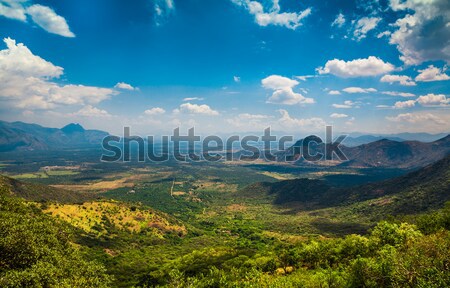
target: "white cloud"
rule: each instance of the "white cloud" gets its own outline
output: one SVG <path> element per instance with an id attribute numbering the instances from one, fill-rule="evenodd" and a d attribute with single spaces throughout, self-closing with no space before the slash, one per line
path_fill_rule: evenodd
<path id="1" fill-rule="evenodd" d="M 373 88 L 369 88 L 353 87 L 348 87 L 341 90 L 344 91 L 344 92 L 352 94 L 357 93 L 366 93 L 377 92 L 377 90 Z"/>
<path id="2" fill-rule="evenodd" d="M 417 102 L 419 103 L 423 106 L 447 106 L 449 103 L 450 105 L 450 99 L 447 99 L 445 95 L 443 94 L 435 94 L 429 93 L 431 94 L 424 95 L 417 98 Z"/>
<path id="3" fill-rule="evenodd" d="M 95 104 L 107 99 L 109 99 L 110 95 L 118 94 L 111 89 L 107 88 L 102 88 L 90 86 L 78 85 L 69 84 L 69 85 L 60 86 L 53 84 L 48 86 L 47 96 L 48 94 L 48 100 L 54 103 L 70 105 L 77 104 L 82 104 L 86 103 Z"/>
<path id="4" fill-rule="evenodd" d="M 390 0 L 390 8 L 395 11 L 402 11 L 406 12 L 404 16 L 396 21 L 393 25 L 397 30 L 392 33 L 390 37 L 390 44 L 396 45 L 398 50 L 403 55 L 399 58 L 407 65 L 417 65 L 425 61 L 442 60 L 450 62 L 450 33 L 450 2 L 446 0 L 432 0 L 428 1 L 412 0 L 400 1 L 402 0 Z"/>
<path id="5" fill-rule="evenodd" d="M 185 99 L 184 97 L 182 101 L 201 101 L 205 99 L 201 97 L 186 97 Z"/>
<path id="6" fill-rule="evenodd" d="M 255 114 L 243 113 L 233 118 L 227 119 L 226 122 L 237 128 L 243 128 L 247 129 L 252 126 L 252 129 L 263 129 L 271 125 L 266 121 L 274 117 L 269 115 Z"/>
<path id="7" fill-rule="evenodd" d="M 86 105 L 77 112 L 76 112 L 72 114 L 76 116 L 91 117 L 97 117 L 108 118 L 112 116 L 106 111 L 101 109 L 99 109 L 90 105 Z"/>
<path id="8" fill-rule="evenodd" d="M 308 81 L 306 80 L 310 78 L 314 78 L 317 76 L 315 75 L 302 75 L 300 76 L 296 76 L 294 77 L 302 81 Z"/>
<path id="9" fill-rule="evenodd" d="M 166 112 L 163 108 L 157 107 L 155 107 L 144 111 L 144 114 L 151 116 L 164 114 Z"/>
<path id="10" fill-rule="evenodd" d="M 70 29 L 65 19 L 61 16 L 57 15 L 53 9 L 47 6 L 36 4 L 30 6 L 30 0 L 0 0 L 0 15 L 10 19 L 19 20 L 25 22 L 27 21 L 27 15 L 30 16 L 33 22 L 48 32 L 51 33 L 66 37 L 75 37 L 74 33 L 70 31 Z"/>
<path id="11" fill-rule="evenodd" d="M 74 33 L 70 31 L 68 24 L 64 18 L 56 14 L 54 10 L 49 7 L 37 4 L 31 6 L 26 9 L 27 14 L 29 14 L 34 22 L 39 26 L 48 32 L 66 37 L 75 37 Z"/>
<path id="12" fill-rule="evenodd" d="M 364 17 L 356 21 L 353 33 L 354 38 L 358 41 L 366 37 L 367 33 L 372 30 L 375 29 L 378 24 L 381 20 L 381 18 L 375 17 Z"/>
<path id="13" fill-rule="evenodd" d="M 279 4 L 279 0 L 271 0 L 271 6 L 267 11 L 261 3 L 257 1 L 245 0 L 230 0 L 235 4 L 245 8 L 250 14 L 254 16 L 257 24 L 261 26 L 266 26 L 270 25 L 283 26 L 290 29 L 295 29 L 303 24 L 300 22 L 306 17 L 311 14 L 311 8 L 308 8 L 303 11 L 297 13 L 295 12 L 282 12 Z"/>
<path id="14" fill-rule="evenodd" d="M 188 103 L 182 103 L 179 108 L 174 110 L 174 114 L 178 113 L 199 114 L 214 116 L 219 115 L 219 112 L 210 108 L 208 105 L 204 104 L 200 105 Z"/>
<path id="15" fill-rule="evenodd" d="M 131 85 L 127 83 L 122 82 L 118 82 L 114 87 L 115 88 L 125 90 L 129 90 L 131 91 L 138 90 L 138 88 L 134 87 Z"/>
<path id="16" fill-rule="evenodd" d="M 430 113 L 423 114 L 415 113 L 407 113 L 403 114 L 400 114 L 394 117 L 386 117 L 387 120 L 394 122 L 406 122 L 416 124 L 416 123 L 431 122 L 435 123 L 440 125 L 445 124 L 445 121 L 434 115 Z"/>
<path id="17" fill-rule="evenodd" d="M 233 76 L 233 78 L 234 82 L 239 83 L 241 81 L 240 77 L 236 76 Z"/>
<path id="18" fill-rule="evenodd" d="M 2 39 L 8 48 L 0 51 L 0 76 L 3 80 L 6 77 L 14 75 L 26 78 L 28 77 L 41 78 L 57 78 L 63 74 L 63 67 L 56 66 L 38 56 L 32 54 L 32 52 L 25 46 L 22 43 L 16 44 L 16 41 L 10 38 Z"/>
<path id="19" fill-rule="evenodd" d="M 320 74 L 331 74 L 335 75 L 339 77 L 348 78 L 352 77 L 375 76 L 388 73 L 394 70 L 395 68 L 391 63 L 385 62 L 379 58 L 374 56 L 369 56 L 368 58 L 356 59 L 351 61 L 347 61 L 336 59 L 331 60 L 327 61 L 324 67 L 320 67 L 316 69 Z"/>
<path id="20" fill-rule="evenodd" d="M 263 87 L 266 89 L 274 90 L 271 96 L 267 101 L 267 103 L 278 104 L 292 105 L 299 104 L 310 104 L 314 103 L 314 99 L 305 97 L 301 94 L 293 91 L 293 88 L 299 84 L 299 82 L 286 77 L 281 76 L 277 75 L 272 75 L 265 78 L 261 81 Z"/>
<path id="21" fill-rule="evenodd" d="M 274 90 L 286 88 L 292 88 L 298 85 L 299 83 L 298 81 L 285 77 L 277 75 L 272 75 L 265 78 L 261 81 L 263 87 L 267 89 L 272 89 Z"/>
<path id="22" fill-rule="evenodd" d="M 1 1 L 0 2 L 0 15 L 5 17 L 8 18 L 22 21 L 26 21 L 26 15 L 25 10 L 23 6 L 23 3 L 27 2 L 29 0 L 3 0 Z"/>
<path id="23" fill-rule="evenodd" d="M 340 91 L 336 90 L 331 90 L 327 93 L 330 95 L 340 95 L 341 94 Z"/>
<path id="24" fill-rule="evenodd" d="M 158 26 L 164 23 L 169 16 L 173 13 L 175 9 L 175 5 L 173 0 L 154 0 L 154 6 L 155 16 L 154 20 L 156 24 Z"/>
<path id="25" fill-rule="evenodd" d="M 347 114 L 333 113 L 329 116 L 332 118 L 347 118 L 348 116 Z"/>
<path id="26" fill-rule="evenodd" d="M 33 109 L 50 109 L 59 104 L 79 104 L 81 105 L 98 103 L 118 93 L 112 89 L 70 84 L 63 86 L 51 81 L 51 79 L 60 77 L 63 73 L 63 68 L 55 65 L 35 55 L 23 44 L 16 44 L 15 40 L 6 37 L 4 40 L 8 48 L 0 51 L 0 78 L 2 82 L 0 86 L 0 98 L 9 102 L 15 107 Z"/>
<path id="27" fill-rule="evenodd" d="M 336 17 L 334 21 L 332 22 L 331 26 L 333 26 L 342 27 L 346 21 L 346 20 L 343 14 L 341 13 L 339 13 Z"/>
<path id="28" fill-rule="evenodd" d="M 383 94 L 392 96 L 409 97 L 414 97 L 417 95 L 410 93 L 405 92 L 389 91 L 382 91 L 384 92 L 380 92 Z"/>
<path id="29" fill-rule="evenodd" d="M 420 74 L 419 75 L 415 77 L 415 80 L 419 82 L 423 82 L 440 81 L 449 80 L 450 78 L 446 73 L 445 75 L 445 67 L 444 69 L 440 69 L 437 67 L 432 66 L 434 65 L 429 65 L 427 69 L 419 70 Z"/>
<path id="30" fill-rule="evenodd" d="M 402 109 L 414 107 L 416 102 L 415 100 L 408 100 L 406 101 L 398 101 L 394 104 L 393 108 L 396 109 Z"/>
<path id="31" fill-rule="evenodd" d="M 350 100 L 345 100 L 343 104 L 332 104 L 332 107 L 339 109 L 343 109 L 356 108 L 361 108 L 359 107 L 357 102 L 354 102 Z"/>
<path id="32" fill-rule="evenodd" d="M 406 86 L 415 86 L 416 84 L 412 79 L 411 77 L 404 75 L 394 75 L 386 74 L 388 75 L 384 75 L 380 80 L 382 82 L 386 82 L 391 84 L 395 82 L 397 82 L 401 85 Z"/>
<path id="33" fill-rule="evenodd" d="M 377 38 L 381 38 L 386 36 L 387 37 L 391 35 L 391 32 L 389 31 L 385 31 L 383 32 L 382 32 L 378 34 L 377 33 Z"/>
<path id="34" fill-rule="evenodd" d="M 281 118 L 277 121 L 281 126 L 282 127 L 290 129 L 296 129 L 301 128 L 305 130 L 321 130 L 326 126 L 326 122 L 321 118 L 315 117 L 303 119 L 292 118 L 286 110 L 281 109 L 277 111 L 281 114 Z"/>

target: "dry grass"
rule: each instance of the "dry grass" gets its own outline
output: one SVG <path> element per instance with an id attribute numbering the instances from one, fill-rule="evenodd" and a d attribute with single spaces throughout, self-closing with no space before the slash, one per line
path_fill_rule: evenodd
<path id="1" fill-rule="evenodd" d="M 149 209 L 132 208 L 124 203 L 106 202 L 99 202 L 95 201 L 85 203 L 81 205 L 73 204 L 62 205 L 60 204 L 53 204 L 48 207 L 45 212 L 61 219 L 86 232 L 90 232 L 102 234 L 107 233 L 106 226 L 108 222 L 119 229 L 128 231 L 134 233 L 140 232 L 144 229 L 149 229 L 152 233 L 161 237 L 168 232 L 173 232 L 182 235 L 186 235 L 186 228 L 181 225 L 177 225 L 172 223 L 164 217 Z"/>

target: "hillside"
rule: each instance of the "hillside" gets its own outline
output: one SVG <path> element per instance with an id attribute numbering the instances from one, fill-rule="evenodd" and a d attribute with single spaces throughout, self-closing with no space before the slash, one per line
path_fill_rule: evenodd
<path id="1" fill-rule="evenodd" d="M 344 145 L 339 146 L 348 159 L 348 161 L 334 161 L 327 164 L 332 165 L 337 165 L 345 167 L 366 168 L 392 168 L 411 169 L 423 167 L 445 157 L 450 151 L 450 135 L 433 142 L 405 141 L 396 141 L 384 139 L 354 147 L 348 147 Z M 307 161 L 302 157 L 304 149 L 304 139 L 301 139 L 292 146 L 285 150 L 277 154 L 278 160 L 281 161 L 286 157 L 290 155 L 295 155 L 296 165 L 309 165 L 322 164 L 324 161 L 316 162 L 311 162 Z M 310 154 L 313 155 L 320 153 L 324 154 L 325 148 L 325 144 L 318 144 L 310 143 Z"/>
<path id="2" fill-rule="evenodd" d="M 30 201 L 41 202 L 53 201 L 60 203 L 82 203 L 86 201 L 95 199 L 98 197 L 91 193 L 84 193 L 62 189 L 44 185 L 32 183 L 28 183 L 24 182 L 1 175 L 0 176 L 0 187 L 7 190 L 12 195 L 23 198 Z"/>
<path id="3" fill-rule="evenodd" d="M 243 195 L 254 197 L 258 195 L 268 195 L 274 197 L 274 204 L 286 204 L 294 202 L 299 202 L 306 206 L 315 208 L 347 205 L 372 199 L 387 197 L 391 200 L 385 200 L 384 206 L 390 206 L 390 212 L 395 214 L 410 213 L 418 213 L 428 210 L 442 207 L 445 202 L 450 200 L 450 154 L 447 157 L 435 163 L 403 176 L 381 182 L 371 183 L 359 186 L 347 188 L 337 188 L 322 180 L 298 179 L 281 181 L 273 183 L 256 183 L 245 188 L 242 192 Z"/>
<path id="4" fill-rule="evenodd" d="M 52 150 L 64 148 L 85 147 L 98 146 L 103 138 L 109 134 L 107 132 L 96 130 L 85 130 L 81 125 L 72 123 L 60 129 L 43 127 L 39 125 L 20 122 L 12 122 L 12 123 L 0 121 L 0 152 L 19 150 Z"/>
<path id="5" fill-rule="evenodd" d="M 11 188 L 2 177 L 0 189 L 0 287 L 110 287 L 112 277 L 106 274 L 105 268 L 96 261 L 89 261 L 73 242 L 71 233 L 63 223 L 45 214 L 32 203 L 28 203 L 17 197 L 11 197 Z"/>

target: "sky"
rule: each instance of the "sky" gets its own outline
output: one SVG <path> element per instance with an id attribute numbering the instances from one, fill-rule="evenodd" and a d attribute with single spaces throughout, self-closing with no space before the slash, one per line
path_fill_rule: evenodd
<path id="1" fill-rule="evenodd" d="M 335 131 L 371 133 L 425 132 L 434 133 L 450 132 L 450 73 L 447 66 L 450 61 L 450 2 L 445 0 L 335 1 L 271 0 L 113 0 L 79 1 L 0 0 L 0 120 L 19 121 L 59 128 L 73 121 L 91 129 L 99 129 L 118 134 L 128 125 L 133 133 L 144 135 L 168 134 L 175 128 L 187 129 L 192 126 L 200 133 L 214 134 L 256 132 L 268 127 L 288 133 L 314 132 L 323 131 L 326 125 L 333 125 Z"/>

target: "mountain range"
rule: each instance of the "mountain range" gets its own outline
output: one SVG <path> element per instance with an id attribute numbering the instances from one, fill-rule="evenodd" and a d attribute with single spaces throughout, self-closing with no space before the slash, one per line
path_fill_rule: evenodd
<path id="1" fill-rule="evenodd" d="M 445 157 L 450 151 L 450 135 L 446 136 L 433 142 L 405 141 L 396 141 L 387 139 L 383 139 L 353 147 L 349 147 L 344 145 L 340 145 L 340 149 L 348 159 L 348 161 L 329 161 L 327 165 L 364 168 L 371 167 L 412 169 L 421 167 L 437 161 Z M 296 160 L 294 164 L 301 165 L 309 165 L 322 164 L 323 161 L 315 162 L 306 161 L 302 156 L 307 144 L 303 138 L 284 151 L 277 154 L 278 160 L 281 161 L 290 155 L 294 155 Z M 325 144 L 315 144 L 313 142 L 309 144 L 309 154 L 314 155 L 317 153 L 325 154 Z M 309 138 L 318 142 L 321 141 L 317 138 Z"/>
<path id="2" fill-rule="evenodd" d="M 31 124 L 20 122 L 12 122 L 12 123 L 0 121 L 0 152 L 4 152 L 18 150 L 54 150 L 64 148 L 94 147 L 99 145 L 104 137 L 110 134 L 106 132 L 97 130 L 85 130 L 80 124 L 72 123 L 67 125 L 61 129 L 44 127 L 36 124 Z"/>
<path id="3" fill-rule="evenodd" d="M 245 188 L 241 193 L 247 197 L 256 197 L 271 196 L 275 205 L 289 205 L 293 203 L 301 204 L 303 208 L 313 208 L 354 205 L 356 203 L 366 203 L 371 200 L 378 199 L 377 201 L 372 201 L 368 206 L 376 206 L 372 210 L 383 210 L 392 215 L 399 214 L 419 213 L 427 210 L 441 208 L 446 201 L 450 201 L 450 155 L 434 163 L 402 176 L 383 181 L 348 187 L 335 187 L 325 180 L 311 179 L 297 179 L 274 182 L 262 182 L 253 184 Z"/>

